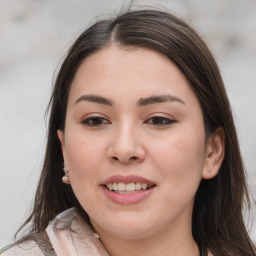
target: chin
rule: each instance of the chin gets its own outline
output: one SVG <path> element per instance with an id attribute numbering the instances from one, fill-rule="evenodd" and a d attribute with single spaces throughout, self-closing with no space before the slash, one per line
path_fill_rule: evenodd
<path id="1" fill-rule="evenodd" d="M 143 226 L 137 227 L 135 223 L 128 225 L 127 226 L 123 225 L 111 227 L 109 227 L 109 232 L 110 232 L 115 236 L 120 238 L 133 240 L 134 239 L 141 239 L 146 237 L 149 236 L 151 228 Z"/>
<path id="2" fill-rule="evenodd" d="M 157 223 L 151 219 L 143 218 L 136 213 L 129 214 L 125 213 L 127 214 L 120 214 L 117 216 L 113 216 L 112 214 L 111 218 L 106 219 L 100 218 L 100 220 L 96 223 L 92 223 L 97 225 L 96 226 L 108 233 L 110 233 L 115 236 L 126 239 L 134 239 L 143 238 L 147 236 L 153 228 L 151 223 Z"/>

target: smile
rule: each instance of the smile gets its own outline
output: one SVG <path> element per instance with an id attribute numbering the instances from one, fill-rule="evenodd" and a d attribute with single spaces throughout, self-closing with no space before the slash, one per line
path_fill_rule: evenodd
<path id="1" fill-rule="evenodd" d="M 108 183 L 105 187 L 111 191 L 115 191 L 113 192 L 123 194 L 131 193 L 135 193 L 138 191 L 146 190 L 151 188 L 152 187 L 156 185 L 149 185 L 145 183 L 135 182 L 137 183 L 130 183 L 126 184 L 122 182 L 116 183 L 117 182 L 113 183 Z"/>
<path id="2" fill-rule="evenodd" d="M 124 176 L 119 175 L 115 175 L 106 180 L 101 186 L 103 190 L 109 199 L 113 202 L 119 204 L 126 204 L 124 205 L 137 203 L 148 197 L 152 192 L 156 186 L 156 183 L 142 177 L 134 175 Z"/>

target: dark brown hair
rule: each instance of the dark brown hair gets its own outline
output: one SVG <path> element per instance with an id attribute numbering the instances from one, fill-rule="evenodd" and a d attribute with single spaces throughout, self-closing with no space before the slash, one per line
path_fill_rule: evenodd
<path id="1" fill-rule="evenodd" d="M 179 67 L 190 83 L 201 105 L 205 124 L 206 134 L 210 135 L 217 127 L 223 127 L 225 134 L 225 156 L 218 175 L 211 180 L 202 180 L 196 194 L 193 212 L 192 229 L 193 235 L 202 252 L 209 250 L 216 256 L 230 255 L 235 256 L 256 255 L 254 247 L 246 230 L 242 214 L 243 205 L 245 201 L 249 203 L 243 164 L 240 152 L 235 128 L 229 103 L 218 67 L 211 53 L 206 45 L 194 30 L 184 22 L 172 15 L 164 12 L 153 10 L 139 10 L 126 12 L 114 18 L 97 22 L 81 34 L 70 49 L 58 73 L 49 106 L 50 113 L 47 144 L 44 163 L 31 214 L 23 226 L 31 222 L 30 234 L 36 233 L 45 229 L 50 221 L 60 212 L 71 207 L 76 207 L 87 222 L 89 218 L 77 200 L 70 185 L 63 184 L 61 180 L 63 173 L 63 159 L 60 144 L 56 132 L 58 128 L 64 130 L 68 95 L 71 84 L 77 70 L 82 61 L 88 56 L 111 44 L 122 46 L 145 47 L 159 52 L 166 56 Z"/>

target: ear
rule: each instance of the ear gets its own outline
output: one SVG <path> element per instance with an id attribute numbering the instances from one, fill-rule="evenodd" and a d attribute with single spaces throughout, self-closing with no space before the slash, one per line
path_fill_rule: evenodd
<path id="1" fill-rule="evenodd" d="M 65 149 L 64 136 L 64 132 L 62 130 L 58 129 L 57 131 L 57 135 L 61 144 L 62 153 L 63 155 L 64 161 L 65 163 Z"/>
<path id="2" fill-rule="evenodd" d="M 224 158 L 225 152 L 225 133 L 223 128 L 219 127 L 209 136 L 208 141 L 206 147 L 205 159 L 204 166 L 202 174 L 202 178 L 205 179 L 210 179 L 216 176 L 218 173 Z"/>

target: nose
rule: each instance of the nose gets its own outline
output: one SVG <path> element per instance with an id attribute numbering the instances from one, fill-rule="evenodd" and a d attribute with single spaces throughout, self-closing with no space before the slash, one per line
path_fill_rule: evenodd
<path id="1" fill-rule="evenodd" d="M 108 159 L 112 162 L 118 162 L 126 165 L 131 163 L 140 162 L 144 161 L 145 157 L 145 150 L 139 138 L 138 134 L 134 128 L 130 125 L 126 124 L 127 125 L 123 125 L 115 130 L 113 135 L 108 149 L 107 154 Z"/>

